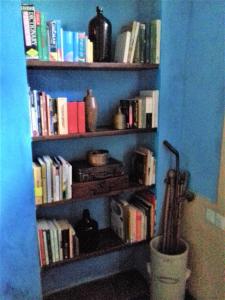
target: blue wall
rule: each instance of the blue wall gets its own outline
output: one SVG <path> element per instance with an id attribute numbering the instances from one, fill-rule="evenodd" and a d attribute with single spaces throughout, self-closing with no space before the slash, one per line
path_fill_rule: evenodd
<path id="1" fill-rule="evenodd" d="M 1 237 L 0 248 L 0 268 L 1 280 L 0 299 L 9 300 L 36 300 L 40 299 L 41 289 L 40 285 L 38 256 L 36 236 L 35 210 L 33 196 L 33 191 L 31 144 L 29 122 L 27 88 L 22 32 L 19 1 L 8 1 L 1 1 L 2 6 L 1 11 L 1 119 L 1 153 L 0 172 L 1 203 L 0 207 L 1 211 L 0 224 Z"/>
<path id="2" fill-rule="evenodd" d="M 222 126 L 224 116 L 224 3 L 220 1 L 162 1 L 162 34 L 160 76 L 161 83 L 160 92 L 160 110 L 159 123 L 158 166 L 157 181 L 160 188 L 158 189 L 159 211 L 161 211 L 162 200 L 164 196 L 164 186 L 163 182 L 167 169 L 175 166 L 174 160 L 162 144 L 163 139 L 169 140 L 180 152 L 181 168 L 189 170 L 191 174 L 190 188 L 195 192 L 207 198 L 212 202 L 216 200 L 217 184 L 219 168 Z"/>

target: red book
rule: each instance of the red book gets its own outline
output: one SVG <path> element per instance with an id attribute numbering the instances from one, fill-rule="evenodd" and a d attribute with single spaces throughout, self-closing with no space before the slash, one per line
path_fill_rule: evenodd
<path id="1" fill-rule="evenodd" d="M 85 105 L 84 101 L 80 101 L 82 102 L 77 102 L 78 109 L 77 110 L 78 129 L 79 134 L 80 133 L 84 133 L 86 131 L 85 128 Z"/>
<path id="2" fill-rule="evenodd" d="M 67 103 L 68 117 L 68 133 L 70 134 L 74 133 L 78 133 L 78 111 L 78 107 L 77 102 L 69 102 Z"/>
<path id="3" fill-rule="evenodd" d="M 41 266 L 47 265 L 46 264 L 45 254 L 44 245 L 43 231 L 42 229 L 38 229 L 38 233 L 39 249 L 40 262 Z"/>

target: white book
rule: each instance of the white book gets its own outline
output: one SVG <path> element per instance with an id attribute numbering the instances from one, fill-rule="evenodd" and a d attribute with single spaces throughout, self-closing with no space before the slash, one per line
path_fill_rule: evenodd
<path id="1" fill-rule="evenodd" d="M 152 128 L 157 128 L 158 126 L 158 115 L 159 97 L 159 90 L 142 90 L 141 92 L 140 90 L 140 95 L 144 96 L 148 96 L 152 97 Z"/>
<path id="2" fill-rule="evenodd" d="M 134 21 L 133 20 L 132 29 L 130 41 L 128 57 L 128 61 L 129 63 L 133 63 L 135 49 L 136 47 L 137 40 L 140 24 L 140 22 Z"/>
<path id="3" fill-rule="evenodd" d="M 72 165 L 61 156 L 58 156 L 58 158 L 60 161 L 62 165 L 63 173 L 63 185 L 62 183 L 63 189 L 62 187 L 63 193 L 63 199 L 71 199 L 72 197 Z"/>
<path id="4" fill-rule="evenodd" d="M 62 241 L 62 237 L 61 228 L 58 223 L 57 220 L 53 219 L 55 220 L 52 221 L 55 226 L 57 230 L 57 236 L 58 246 L 58 250 L 59 260 L 63 260 L 63 256 Z"/>
<path id="5" fill-rule="evenodd" d="M 52 166 L 52 178 L 53 194 L 53 201 L 59 201 L 60 199 L 60 178 L 59 167 L 57 163 L 53 161 Z"/>
<path id="6" fill-rule="evenodd" d="M 57 99 L 57 104 L 58 122 L 58 133 L 61 134 L 68 134 L 68 120 L 67 103 L 67 98 L 65 97 L 60 97 L 58 98 Z"/>
<path id="7" fill-rule="evenodd" d="M 119 62 L 126 63 L 128 62 L 128 56 L 130 40 L 131 36 L 131 32 L 130 31 L 126 31 L 119 34 L 116 41 L 115 58 L 114 57 L 115 62 Z"/>
<path id="8" fill-rule="evenodd" d="M 46 165 L 44 161 L 41 157 L 38 157 L 37 160 L 41 167 L 42 184 L 42 191 L 43 199 L 43 203 L 47 203 L 47 169 Z"/>

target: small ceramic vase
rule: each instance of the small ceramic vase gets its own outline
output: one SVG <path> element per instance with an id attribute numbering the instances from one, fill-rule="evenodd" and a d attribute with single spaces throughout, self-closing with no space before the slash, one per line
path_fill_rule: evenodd
<path id="1" fill-rule="evenodd" d="M 125 129 L 126 127 L 126 122 L 125 115 L 121 112 L 121 108 L 119 105 L 117 113 L 114 115 L 113 122 L 114 129 L 119 129 L 117 130 Z"/>
<path id="2" fill-rule="evenodd" d="M 95 97 L 93 96 L 91 88 L 87 90 L 87 94 L 84 98 L 85 106 L 86 126 L 86 130 L 91 132 L 96 131 L 97 120 L 98 108 L 97 102 Z"/>

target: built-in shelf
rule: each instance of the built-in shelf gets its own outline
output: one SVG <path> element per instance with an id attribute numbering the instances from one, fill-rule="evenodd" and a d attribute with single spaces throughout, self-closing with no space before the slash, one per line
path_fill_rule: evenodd
<path id="1" fill-rule="evenodd" d="M 88 253 L 82 253 L 78 256 L 76 256 L 73 258 L 64 260 L 49 264 L 49 265 L 42 267 L 42 271 L 48 270 L 48 269 L 76 261 L 88 259 L 88 258 L 100 256 L 108 253 L 121 250 L 130 247 L 143 244 L 147 244 L 147 242 L 145 241 L 137 242 L 130 244 L 132 243 L 126 243 L 121 240 L 110 228 L 106 228 L 99 231 L 99 244 L 96 250 L 92 252 Z"/>
<path id="2" fill-rule="evenodd" d="M 93 132 L 89 132 L 72 134 L 62 135 L 42 136 L 34 137 L 32 138 L 33 142 L 43 141 L 58 140 L 72 139 L 83 138 L 99 137 L 106 136 L 114 136 L 132 134 L 148 133 L 157 131 L 156 130 L 156 128 L 151 129 L 147 128 L 139 129 L 138 128 L 130 129 L 116 130 L 111 128 L 103 127 L 102 127 Z"/>
<path id="3" fill-rule="evenodd" d="M 156 64 L 140 63 L 127 63 L 105 62 L 83 63 L 73 62 L 69 62 L 51 61 L 29 60 L 27 60 L 27 68 L 30 69 L 82 69 L 109 70 L 134 70 L 153 69 L 157 69 L 158 65 Z"/>
<path id="4" fill-rule="evenodd" d="M 83 197 L 81 198 L 75 198 L 66 200 L 62 200 L 49 203 L 42 204 L 36 205 L 37 210 L 38 209 L 48 207 L 52 207 L 66 204 L 79 201 L 88 200 L 104 197 L 107 197 L 117 195 L 124 192 L 130 192 L 130 193 L 148 189 L 149 188 L 148 186 L 137 184 L 139 183 L 130 182 L 128 187 L 126 188 L 116 190 L 108 192 L 109 193 L 100 193 L 95 195 Z"/>

